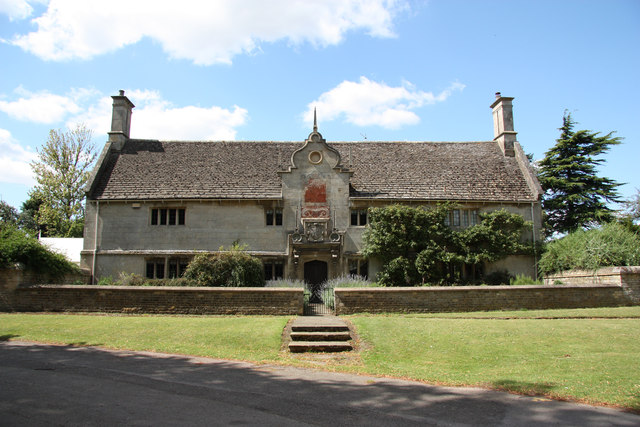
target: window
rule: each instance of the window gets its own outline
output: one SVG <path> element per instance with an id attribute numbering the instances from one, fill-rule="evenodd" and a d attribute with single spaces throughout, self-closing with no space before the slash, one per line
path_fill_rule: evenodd
<path id="1" fill-rule="evenodd" d="M 460 210 L 456 209 L 452 211 L 452 215 L 453 219 L 452 224 L 454 226 L 460 226 Z"/>
<path id="2" fill-rule="evenodd" d="M 170 258 L 168 262 L 168 278 L 177 278 L 182 277 L 188 266 L 189 260 L 185 258 Z"/>
<path id="3" fill-rule="evenodd" d="M 162 279 L 166 277 L 171 278 L 177 278 L 182 277 L 187 268 L 190 260 L 186 258 L 158 258 L 156 259 L 150 259 L 146 261 L 146 278 L 153 279 Z"/>
<path id="4" fill-rule="evenodd" d="M 282 260 L 265 260 L 264 263 L 265 280 L 273 280 L 282 279 L 284 276 L 284 264 Z"/>
<path id="5" fill-rule="evenodd" d="M 283 222 L 283 212 L 282 208 L 270 208 L 265 210 L 266 224 L 268 226 L 282 226 Z"/>
<path id="6" fill-rule="evenodd" d="M 151 225 L 185 225 L 185 217 L 186 217 L 184 208 L 151 208 Z"/>
<path id="7" fill-rule="evenodd" d="M 156 259 L 154 260 L 148 260 L 146 264 L 146 277 L 150 279 L 163 279 L 165 276 L 165 263 L 164 259 Z"/>
<path id="8" fill-rule="evenodd" d="M 367 223 L 367 209 L 352 209 L 351 212 L 351 226 L 365 226 Z"/>
<path id="9" fill-rule="evenodd" d="M 446 226 L 461 227 L 459 226 L 466 227 L 472 226 L 478 224 L 478 210 L 467 210 L 453 209 L 445 216 L 444 223 Z"/>
<path id="10" fill-rule="evenodd" d="M 368 261 L 363 259 L 349 259 L 349 275 L 354 276 L 359 276 L 365 278 L 363 279 L 368 279 Z"/>
<path id="11" fill-rule="evenodd" d="M 471 211 L 470 212 L 470 225 L 477 225 L 478 223 L 478 214 L 477 210 L 473 210 Z"/>

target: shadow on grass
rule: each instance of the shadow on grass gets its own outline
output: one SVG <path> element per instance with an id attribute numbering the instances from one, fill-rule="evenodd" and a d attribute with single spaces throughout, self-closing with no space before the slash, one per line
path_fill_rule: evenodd
<path id="1" fill-rule="evenodd" d="M 0 335 L 0 342 L 3 342 L 11 340 L 13 338 L 18 338 L 19 336 L 20 335 L 11 334 L 8 334 L 4 335 Z"/>
<path id="2" fill-rule="evenodd" d="M 557 386 L 553 383 L 535 383 L 510 380 L 498 380 L 490 383 L 491 387 L 495 389 L 531 396 L 542 395 L 547 395 Z"/>

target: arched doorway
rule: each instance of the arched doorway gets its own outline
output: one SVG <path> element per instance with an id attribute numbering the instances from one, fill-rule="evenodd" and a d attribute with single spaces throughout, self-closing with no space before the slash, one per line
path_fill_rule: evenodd
<path id="1" fill-rule="evenodd" d="M 327 262 L 316 260 L 312 261 L 309 261 L 304 264 L 304 276 L 305 286 L 309 293 L 308 301 L 305 307 L 305 314 L 320 314 L 315 312 L 320 307 L 324 307 L 323 289 L 322 284 L 328 279 L 328 266 Z"/>
<path id="2" fill-rule="evenodd" d="M 310 285 L 317 286 L 321 284 L 327 280 L 328 276 L 328 264 L 324 261 L 315 260 L 313 261 L 309 261 L 304 264 L 304 281 Z"/>

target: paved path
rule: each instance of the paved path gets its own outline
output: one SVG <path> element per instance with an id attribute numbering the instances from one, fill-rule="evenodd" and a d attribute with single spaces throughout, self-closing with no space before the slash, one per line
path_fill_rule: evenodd
<path id="1" fill-rule="evenodd" d="M 0 426 L 144 425 L 155 426 L 180 425 L 251 425 L 280 426 L 321 425 L 362 425 L 523 426 L 546 425 L 579 426 L 640 426 L 640 416 L 605 408 L 599 408 L 470 388 L 450 388 L 430 386 L 414 382 L 325 372 L 313 370 L 142 352 L 112 351 L 97 348 L 58 346 L 9 341 L 0 343 Z"/>

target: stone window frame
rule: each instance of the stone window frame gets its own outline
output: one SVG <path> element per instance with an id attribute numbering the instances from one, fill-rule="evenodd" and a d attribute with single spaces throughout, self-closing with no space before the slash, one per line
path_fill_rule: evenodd
<path id="1" fill-rule="evenodd" d="M 186 207 L 151 207 L 149 211 L 149 224 L 152 226 L 182 226 L 186 225 Z"/>
<path id="2" fill-rule="evenodd" d="M 265 275 L 265 280 L 275 280 L 284 279 L 284 259 L 280 258 L 269 258 L 267 259 L 263 259 L 263 267 Z"/>
<path id="3" fill-rule="evenodd" d="M 169 278 L 169 279 L 182 277 L 188 266 L 191 260 L 189 257 L 181 256 L 168 256 L 162 257 L 156 256 L 154 257 L 149 257 L 145 259 L 145 277 L 148 279 L 162 279 Z"/>
<path id="4" fill-rule="evenodd" d="M 274 207 L 268 206 L 270 207 L 265 207 L 264 211 L 265 215 L 265 226 L 283 226 L 283 207 L 273 206 Z"/>
<path id="5" fill-rule="evenodd" d="M 470 209 L 453 209 L 449 211 L 445 217 L 444 224 L 449 227 L 465 228 L 479 224 L 478 212 L 479 213 L 478 209 L 468 208 Z"/>
<path id="6" fill-rule="evenodd" d="M 368 223 L 368 208 L 350 208 L 350 227 L 365 227 Z"/>
<path id="7" fill-rule="evenodd" d="M 348 273 L 351 276 L 359 276 L 364 278 L 368 281 L 369 273 L 369 263 L 367 259 L 360 257 L 354 257 L 348 259 L 348 265 L 347 263 Z"/>
<path id="8" fill-rule="evenodd" d="M 461 216 L 460 209 L 453 209 L 451 212 L 451 222 L 454 227 L 459 227 L 461 224 Z"/>

